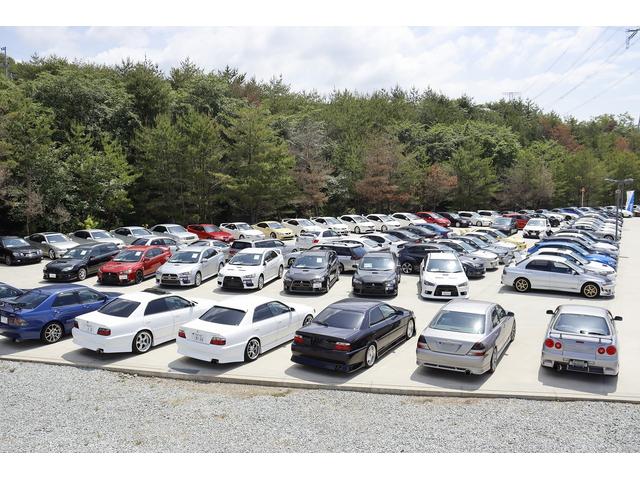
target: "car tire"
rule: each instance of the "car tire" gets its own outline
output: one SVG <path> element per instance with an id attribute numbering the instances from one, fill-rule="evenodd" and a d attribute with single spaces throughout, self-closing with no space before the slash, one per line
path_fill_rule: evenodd
<path id="1" fill-rule="evenodd" d="M 361 233 L 361 231 L 359 227 L 357 225 L 354 229 L 354 233 L 359 234 Z"/>
<path id="2" fill-rule="evenodd" d="M 496 371 L 498 362 L 498 357 L 497 348 L 494 348 L 491 358 L 490 363 L 489 372 L 493 374 Z"/>
<path id="3" fill-rule="evenodd" d="M 383 232 L 383 233 L 387 231 L 388 229 L 388 227 L 384 225 L 382 226 L 381 227 L 381 232 Z"/>
<path id="4" fill-rule="evenodd" d="M 583 284 L 581 291 L 582 295 L 587 298 L 597 298 L 600 294 L 600 289 L 598 285 L 594 283 L 590 282 Z"/>
<path id="5" fill-rule="evenodd" d="M 47 323 L 42 329 L 40 336 L 42 342 L 46 344 L 52 344 L 58 342 L 62 337 L 64 333 L 64 328 L 62 324 L 56 321 Z"/>
<path id="6" fill-rule="evenodd" d="M 367 348 L 365 353 L 365 357 L 364 364 L 365 368 L 371 368 L 375 363 L 377 356 L 377 349 L 376 345 L 372 343 Z"/>
<path id="7" fill-rule="evenodd" d="M 280 265 L 278 272 L 278 277 L 276 278 L 281 279 L 283 277 L 284 267 L 283 265 Z"/>
<path id="8" fill-rule="evenodd" d="M 194 279 L 194 283 L 195 287 L 199 287 L 202 283 L 202 276 L 201 272 L 197 272 Z"/>
<path id="9" fill-rule="evenodd" d="M 86 279 L 87 277 L 87 269 L 83 267 L 79 269 L 78 272 L 77 276 L 79 281 L 82 281 Z"/>
<path id="10" fill-rule="evenodd" d="M 402 262 L 401 269 L 403 274 L 411 274 L 414 272 L 414 268 L 413 264 L 410 263 L 412 262 L 404 262 L 403 264 Z"/>
<path id="11" fill-rule="evenodd" d="M 476 222 L 476 226 L 479 227 L 483 226 L 482 225 L 482 223 L 483 222 L 480 221 Z"/>
<path id="12" fill-rule="evenodd" d="M 522 293 L 526 292 L 530 290 L 531 286 L 530 282 L 525 278 L 521 277 L 520 277 L 515 280 L 513 285 L 515 290 L 521 293 Z"/>
<path id="13" fill-rule="evenodd" d="M 509 345 L 515 341 L 516 333 L 516 323 L 515 318 L 514 320 L 511 332 L 510 334 Z"/>
<path id="14" fill-rule="evenodd" d="M 11 256 L 12 255 L 5 255 L 5 263 L 7 266 L 11 266 L 13 263 Z"/>
<path id="15" fill-rule="evenodd" d="M 287 263 L 288 263 L 288 267 L 291 267 L 295 261 L 295 258 L 290 258 Z"/>
<path id="16" fill-rule="evenodd" d="M 244 354 L 245 362 L 252 362 L 256 360 L 259 356 L 261 352 L 261 347 L 259 339 L 255 338 L 251 338 L 247 343 Z"/>
<path id="17" fill-rule="evenodd" d="M 270 237 L 274 239 L 278 238 L 277 237 L 276 233 L 275 232 L 271 232 Z"/>
<path id="18" fill-rule="evenodd" d="M 240 235 L 239 238 L 240 239 L 244 239 L 245 238 L 244 235 Z"/>
<path id="19" fill-rule="evenodd" d="M 339 274 L 343 274 L 344 272 L 344 265 L 341 263 L 340 263 L 338 268 L 339 272 Z"/>
<path id="20" fill-rule="evenodd" d="M 614 237 L 610 235 L 606 235 L 603 237 L 607 240 L 613 241 Z"/>
<path id="21" fill-rule="evenodd" d="M 54 260 L 56 257 L 55 251 L 53 249 L 49 249 L 48 253 L 48 257 L 52 260 Z"/>
<path id="22" fill-rule="evenodd" d="M 137 333 L 134 337 L 132 343 L 132 349 L 133 353 L 140 354 L 146 353 L 150 350 L 153 345 L 153 336 L 151 332 L 147 330 L 142 330 Z"/>
<path id="23" fill-rule="evenodd" d="M 142 271 L 140 271 L 140 270 L 136 272 L 135 283 L 137 284 L 141 283 L 144 279 L 144 275 Z"/>
<path id="24" fill-rule="evenodd" d="M 407 340 L 411 339 L 415 334 L 415 323 L 413 319 L 410 319 L 408 323 L 407 322 L 407 327 L 406 331 L 405 336 Z"/>
<path id="25" fill-rule="evenodd" d="M 264 286 L 264 276 L 262 275 L 261 274 L 258 280 L 257 290 L 262 290 Z"/>
<path id="26" fill-rule="evenodd" d="M 302 327 L 309 325 L 313 319 L 313 315 L 308 314 L 303 320 Z"/>

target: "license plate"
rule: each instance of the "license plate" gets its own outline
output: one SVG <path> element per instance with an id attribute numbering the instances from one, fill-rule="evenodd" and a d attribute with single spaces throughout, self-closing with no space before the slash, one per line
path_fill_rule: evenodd
<path id="1" fill-rule="evenodd" d="M 449 291 L 443 291 L 442 294 L 444 296 L 451 296 L 451 292 Z"/>
<path id="2" fill-rule="evenodd" d="M 204 336 L 201 334 L 196 333 L 192 333 L 192 339 L 197 342 L 201 343 L 205 343 Z"/>
<path id="3" fill-rule="evenodd" d="M 321 288 L 322 284 L 321 282 L 314 282 L 313 284 L 313 288 Z"/>
<path id="4" fill-rule="evenodd" d="M 48 274 L 48 277 L 51 278 L 56 278 L 56 274 L 50 274 L 52 273 Z"/>
<path id="5" fill-rule="evenodd" d="M 89 333 L 94 333 L 94 330 L 92 326 L 90 325 L 86 325 L 85 327 L 85 331 Z"/>
<path id="6" fill-rule="evenodd" d="M 121 280 L 125 280 L 129 277 L 126 275 L 119 275 L 119 279 Z"/>
<path id="7" fill-rule="evenodd" d="M 587 361 L 573 360 L 571 362 L 570 360 L 570 365 L 574 367 L 584 368 L 588 367 L 588 363 Z"/>
<path id="8" fill-rule="evenodd" d="M 1 316 L 0 318 L 0 322 L 6 324 L 8 324 L 8 318 L 4 316 Z"/>

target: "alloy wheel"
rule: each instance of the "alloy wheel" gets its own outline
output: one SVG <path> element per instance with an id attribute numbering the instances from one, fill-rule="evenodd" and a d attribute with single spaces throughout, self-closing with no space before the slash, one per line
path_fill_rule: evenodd
<path id="1" fill-rule="evenodd" d="M 48 252 L 48 254 L 49 258 L 53 260 L 54 259 L 56 258 L 55 251 L 52 249 L 51 248 Z"/>
<path id="2" fill-rule="evenodd" d="M 409 262 L 404 262 L 401 267 L 403 273 L 406 274 L 411 274 L 413 271 L 413 265 Z"/>
<path id="3" fill-rule="evenodd" d="M 594 284 L 586 284 L 583 288 L 583 295 L 588 298 L 594 298 L 598 296 L 599 292 L 599 288 Z"/>
<path id="4" fill-rule="evenodd" d="M 252 361 L 258 358 L 260 351 L 260 343 L 258 339 L 252 338 L 247 344 L 245 351 L 245 356 L 248 361 Z"/>
<path id="5" fill-rule="evenodd" d="M 87 270 L 84 268 L 80 268 L 78 272 L 78 279 L 81 280 L 81 281 L 86 279 L 87 275 Z"/>
<path id="6" fill-rule="evenodd" d="M 200 272 L 197 272 L 195 276 L 195 278 L 194 282 L 196 287 L 200 286 L 202 282 L 202 276 Z"/>
<path id="7" fill-rule="evenodd" d="M 146 331 L 141 331 L 135 336 L 134 341 L 134 349 L 136 353 L 145 353 L 151 348 L 152 344 L 152 337 L 150 333 Z"/>
<path id="8" fill-rule="evenodd" d="M 407 323 L 406 338 L 408 339 L 412 338 L 414 336 L 415 330 L 414 322 L 413 320 L 409 320 L 408 325 Z"/>
<path id="9" fill-rule="evenodd" d="M 520 278 L 515 281 L 514 286 L 517 291 L 522 292 L 526 292 L 529 288 L 529 281 L 523 278 Z"/>
<path id="10" fill-rule="evenodd" d="M 58 342 L 62 336 L 63 332 L 62 326 L 58 323 L 50 323 L 44 328 L 42 335 L 44 342 L 49 344 Z"/>
<path id="11" fill-rule="evenodd" d="M 365 366 L 368 368 L 372 366 L 375 362 L 377 354 L 377 350 L 375 345 L 371 344 L 367 349 L 365 359 Z"/>
<path id="12" fill-rule="evenodd" d="M 257 286 L 258 290 L 262 290 L 262 289 L 264 286 L 264 278 L 261 274 L 258 280 L 258 284 Z"/>

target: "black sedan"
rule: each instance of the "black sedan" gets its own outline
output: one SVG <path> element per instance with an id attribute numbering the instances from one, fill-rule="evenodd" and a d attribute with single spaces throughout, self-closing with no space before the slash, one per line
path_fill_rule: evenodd
<path id="1" fill-rule="evenodd" d="M 364 256 L 358 265 L 358 267 L 352 278 L 353 295 L 376 295 L 395 296 L 398 292 L 398 287 L 401 279 L 399 266 L 397 257 L 394 253 L 388 252 L 370 252 Z"/>
<path id="2" fill-rule="evenodd" d="M 42 259 L 42 253 L 40 249 L 35 248 L 32 246 L 22 238 L 15 236 L 0 236 L 0 257 L 6 265 L 13 265 L 31 263 L 39 263 Z"/>
<path id="3" fill-rule="evenodd" d="M 339 262 L 335 251 L 331 250 L 313 250 L 304 252 L 298 257 L 295 260 L 285 275 L 283 280 L 285 292 L 321 292 L 326 293 L 340 277 Z"/>
<path id="4" fill-rule="evenodd" d="M 399 252 L 399 263 L 403 274 L 419 273 L 420 267 L 423 260 L 429 253 L 447 251 L 449 250 L 449 248 L 437 243 L 414 243 L 412 244 L 407 244 Z"/>
<path id="5" fill-rule="evenodd" d="M 413 337 L 415 333 L 415 317 L 412 311 L 400 307 L 392 306 L 382 302 L 357 299 L 344 299 L 330 305 L 320 312 L 311 323 L 296 332 L 292 346 L 292 361 L 298 364 L 337 371 L 350 372 L 363 367 L 370 368 L 379 356 L 400 343 Z"/>
<path id="6" fill-rule="evenodd" d="M 446 218 L 451 222 L 451 227 L 466 228 L 470 226 L 470 220 L 460 217 L 457 213 L 449 212 L 436 212 L 440 215 Z"/>
<path id="7" fill-rule="evenodd" d="M 104 264 L 111 260 L 120 250 L 116 244 L 108 243 L 87 243 L 73 248 L 68 251 L 59 259 L 49 262 L 43 270 L 43 278 L 46 280 L 63 281 L 84 280 L 88 275 L 97 273 L 98 269 Z"/>

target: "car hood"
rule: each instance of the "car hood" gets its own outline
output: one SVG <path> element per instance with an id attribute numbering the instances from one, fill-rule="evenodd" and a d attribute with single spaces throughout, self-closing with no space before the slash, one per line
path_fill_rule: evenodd
<path id="1" fill-rule="evenodd" d="M 238 276 L 253 274 L 262 273 L 263 267 L 259 265 L 258 266 L 254 266 L 234 265 L 228 264 L 223 267 L 221 272 L 224 276 L 233 275 L 240 275 Z"/>
<path id="2" fill-rule="evenodd" d="M 366 283 L 371 282 L 380 282 L 391 281 L 396 279 L 396 272 L 394 271 L 383 270 L 383 271 L 368 271 L 359 270 L 354 274 L 354 278 L 357 278 Z"/>
<path id="3" fill-rule="evenodd" d="M 422 279 L 437 284 L 448 283 L 456 285 L 467 281 L 467 278 L 464 272 L 450 273 L 433 272 L 423 271 L 422 274 Z"/>
<path id="4" fill-rule="evenodd" d="M 293 236 L 294 234 L 292 230 L 288 228 L 280 228 L 276 229 L 272 229 L 272 231 L 278 233 L 282 235 L 286 235 Z"/>
<path id="5" fill-rule="evenodd" d="M 198 268 L 199 263 L 187 263 L 165 262 L 157 271 L 158 273 L 167 274 L 177 274 L 186 272 L 190 272 Z"/>
<path id="6" fill-rule="evenodd" d="M 75 247 L 79 245 L 77 242 L 70 241 L 68 241 L 63 242 L 59 242 L 47 244 L 49 245 L 53 248 L 56 249 L 68 250 Z"/>
<path id="7" fill-rule="evenodd" d="M 91 240 L 94 241 L 98 243 L 113 243 L 117 245 L 123 245 L 124 243 L 121 239 L 114 237 L 112 238 L 105 238 L 95 239 Z"/>
<path id="8" fill-rule="evenodd" d="M 42 252 L 38 249 L 34 248 L 33 246 L 27 245 L 28 246 L 9 247 L 5 247 L 9 250 L 13 252 L 26 253 L 31 253 L 38 254 Z"/>
<path id="9" fill-rule="evenodd" d="M 299 268 L 291 267 L 287 274 L 287 278 L 295 280 L 312 280 L 319 277 L 323 277 L 327 275 L 327 268 L 316 269 L 304 268 Z"/>
<path id="10" fill-rule="evenodd" d="M 50 271 L 60 271 L 67 267 L 75 267 L 86 264 L 86 260 L 80 259 L 60 259 L 49 262 L 45 267 L 45 270 Z"/>
<path id="11" fill-rule="evenodd" d="M 139 262 L 118 262 L 110 261 L 103 265 L 100 269 L 103 272 L 117 273 L 138 268 L 142 264 Z"/>

